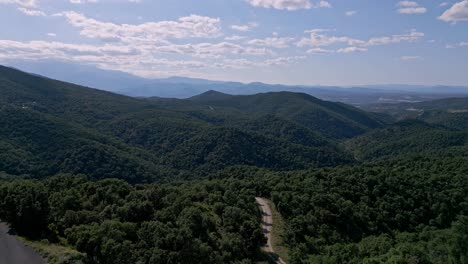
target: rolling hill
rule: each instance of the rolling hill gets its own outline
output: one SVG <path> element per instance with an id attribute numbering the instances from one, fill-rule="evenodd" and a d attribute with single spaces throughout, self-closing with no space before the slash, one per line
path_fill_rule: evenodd
<path id="1" fill-rule="evenodd" d="M 252 115 L 265 115 L 272 114 L 281 118 L 287 119 L 295 122 L 329 137 L 337 139 L 349 138 L 364 132 L 367 130 L 381 126 L 383 122 L 375 116 L 353 107 L 342 103 L 337 103 L 324 101 L 306 94 L 285 92 L 268 93 L 252 95 L 228 96 L 224 94 L 211 91 L 189 99 L 212 107 L 220 107 L 232 109 Z"/>
<path id="2" fill-rule="evenodd" d="M 243 165 L 254 166 L 277 170 L 290 170 L 331 166 L 353 163 L 352 157 L 338 145 L 338 141 L 363 133 L 382 124 L 379 119 L 356 108 L 339 103 L 326 102 L 305 94 L 291 93 L 271 93 L 248 96 L 234 96 L 211 92 L 186 100 L 154 98 L 150 100 L 129 97 L 54 80 L 5 67 L 0 67 L 1 143 L 3 152 L 0 170 L 8 174 L 38 177 L 61 173 L 86 174 L 94 178 L 119 178 L 134 182 L 142 182 L 200 175 L 229 166 Z"/>
<path id="3" fill-rule="evenodd" d="M 429 124 L 418 120 L 405 120 L 396 123 L 384 128 L 374 130 L 349 140 L 344 143 L 347 149 L 351 151 L 358 160 L 377 160 L 413 156 L 428 156 L 437 157 L 468 156 L 468 133 L 438 125 Z"/>

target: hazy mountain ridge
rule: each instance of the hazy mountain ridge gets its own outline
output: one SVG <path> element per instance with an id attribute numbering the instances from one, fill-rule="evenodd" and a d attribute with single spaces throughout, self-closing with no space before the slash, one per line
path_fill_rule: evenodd
<path id="1" fill-rule="evenodd" d="M 459 97 L 468 95 L 468 87 L 448 86 L 433 86 L 393 84 L 353 86 L 347 87 L 267 84 L 258 82 L 252 83 L 245 83 L 225 81 L 216 81 L 183 77 L 173 77 L 158 79 L 148 79 L 117 71 L 102 70 L 91 66 L 80 66 L 72 64 L 49 61 L 51 62 L 21 63 L 17 62 L 14 66 L 25 71 L 85 86 L 102 89 L 130 96 L 143 97 L 188 98 L 212 90 L 235 95 L 247 95 L 261 93 L 286 91 L 304 93 L 329 101 L 338 101 L 355 105 L 362 105 L 380 103 L 387 103 L 414 102 L 433 100 L 448 97 Z"/>

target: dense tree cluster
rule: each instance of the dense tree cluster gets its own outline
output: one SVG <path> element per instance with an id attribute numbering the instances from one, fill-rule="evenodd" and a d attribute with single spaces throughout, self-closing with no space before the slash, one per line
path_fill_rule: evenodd
<path id="1" fill-rule="evenodd" d="M 438 125 L 432 125 L 416 120 L 404 120 L 380 129 L 376 129 L 346 141 L 344 145 L 358 160 L 373 160 L 394 159 L 396 158 L 405 159 L 409 156 L 455 157 L 468 156 L 468 131 L 461 131 L 452 129 Z"/>
<path id="2" fill-rule="evenodd" d="M 132 186 L 120 180 L 87 181 L 85 177 L 63 175 L 47 179 L 43 182 L 31 181 L 0 182 L 0 214 L 18 233 L 36 238 L 47 238 L 53 241 L 64 241 L 87 255 L 87 263 L 234 263 L 248 263 L 258 257 L 260 247 L 265 241 L 260 225 L 260 219 L 253 192 L 239 182 L 225 181 L 215 181 L 176 185 L 142 185 Z"/>
<path id="3" fill-rule="evenodd" d="M 288 229 L 285 239 L 292 249 L 292 263 L 379 263 L 383 262 L 400 263 L 466 263 L 468 256 L 466 252 L 468 231 L 468 163 L 466 158 L 440 159 L 421 158 L 359 166 L 304 172 L 296 172 L 285 175 L 268 175 L 266 181 L 270 188 L 272 199 L 283 216 L 287 219 Z"/>

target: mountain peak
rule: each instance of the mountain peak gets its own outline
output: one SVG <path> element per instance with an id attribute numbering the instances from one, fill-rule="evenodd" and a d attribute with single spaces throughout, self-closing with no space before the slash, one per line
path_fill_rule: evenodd
<path id="1" fill-rule="evenodd" d="M 201 94 L 189 98 L 189 100 L 198 101 L 214 101 L 226 99 L 234 96 L 217 91 L 213 90 L 209 90 Z"/>

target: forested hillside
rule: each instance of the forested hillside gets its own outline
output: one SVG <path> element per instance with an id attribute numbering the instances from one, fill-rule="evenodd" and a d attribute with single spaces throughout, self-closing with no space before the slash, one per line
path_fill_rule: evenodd
<path id="1" fill-rule="evenodd" d="M 390 161 L 381 161 L 364 165 L 317 170 L 289 172 L 269 172 L 264 170 L 244 168 L 229 169 L 220 173 L 218 177 L 235 177 L 256 189 L 257 195 L 270 197 L 286 220 L 287 227 L 283 238 L 290 251 L 289 263 L 466 263 L 468 244 L 468 167 L 467 156 L 463 157 L 407 158 Z"/>
<path id="2" fill-rule="evenodd" d="M 83 173 L 95 179 L 108 178 L 123 178 L 131 182 L 151 181 L 162 176 L 163 171 L 154 164 L 155 157 L 145 150 L 134 148 L 110 137 L 99 133 L 95 131 L 50 115 L 17 107 L 9 107 L 4 105 L 0 109 L 0 171 L 15 175 L 30 175 L 35 178 L 40 178 L 56 174 L 60 172 Z"/>
<path id="3" fill-rule="evenodd" d="M 239 182 L 222 181 L 193 183 L 176 186 L 146 185 L 132 186 L 122 181 L 106 179 L 102 181 L 92 182 L 81 176 L 61 175 L 42 182 L 30 181 L 19 181 L 8 183 L 0 183 L 0 214 L 3 220 L 8 221 L 19 234 L 35 238 L 41 237 L 52 242 L 64 241 L 86 255 L 78 259 L 72 259 L 67 263 L 117 263 L 122 264 L 149 263 L 247 263 L 251 260 L 261 259 L 260 247 L 265 241 L 260 225 L 259 216 L 252 191 L 248 190 Z"/>
<path id="4" fill-rule="evenodd" d="M 354 153 L 354 157 L 360 160 L 368 160 L 387 159 L 404 158 L 409 156 L 453 157 L 468 156 L 468 131 L 461 131 L 437 125 L 428 124 L 421 121 L 413 120 L 404 120 L 396 123 L 384 128 L 371 131 L 355 138 L 349 140 L 344 143 L 345 147 L 350 151 Z"/>
<path id="5" fill-rule="evenodd" d="M 332 138 L 348 138 L 359 134 L 371 128 L 379 127 L 382 123 L 379 119 L 370 114 L 353 107 L 340 103 L 334 103 L 320 100 L 307 94 L 283 92 L 261 94 L 246 96 L 228 96 L 218 93 L 217 97 L 215 92 L 207 92 L 207 93 L 191 98 L 191 100 L 215 107 L 232 108 L 244 112 L 254 114 L 273 114 L 296 122 Z"/>
<path id="6" fill-rule="evenodd" d="M 336 140 L 363 133 L 373 127 L 381 126 L 380 121 L 360 110 L 341 104 L 325 102 L 304 94 L 284 93 L 275 93 L 236 98 L 232 103 L 220 101 L 212 106 L 204 102 L 210 98 L 218 100 L 219 96 L 200 95 L 197 100 L 155 100 L 136 99 L 27 74 L 13 69 L 2 67 L 0 71 L 0 101 L 2 105 L 2 145 L 4 158 L 0 170 L 9 174 L 42 177 L 59 173 L 84 173 L 95 179 L 111 177 L 124 179 L 130 182 L 143 182 L 173 178 L 187 178 L 235 165 L 248 165 L 280 170 L 302 169 L 353 163 L 352 157 L 337 145 Z M 290 98 L 281 103 L 283 97 Z"/>

